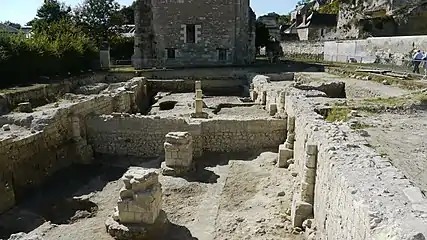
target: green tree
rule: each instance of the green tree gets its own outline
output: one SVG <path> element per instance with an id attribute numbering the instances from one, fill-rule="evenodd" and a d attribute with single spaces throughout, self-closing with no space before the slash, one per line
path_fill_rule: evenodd
<path id="1" fill-rule="evenodd" d="M 48 23 L 57 22 L 65 18 L 70 18 L 71 8 L 63 3 L 56 0 L 45 0 L 42 6 L 37 10 L 37 14 L 36 15 L 38 20 L 42 20 Z"/>
<path id="2" fill-rule="evenodd" d="M 291 18 L 290 14 L 286 14 L 288 15 L 279 15 L 277 21 L 279 25 L 291 24 Z"/>
<path id="3" fill-rule="evenodd" d="M 256 21 L 255 26 L 256 24 L 256 29 L 255 42 L 256 48 L 262 47 L 266 46 L 269 42 L 270 38 L 269 32 L 265 25 L 261 22 L 260 21 Z"/>
<path id="4" fill-rule="evenodd" d="M 121 15 L 124 24 L 133 24 L 135 23 L 134 16 L 134 12 L 136 4 L 134 1 L 130 6 L 124 6 L 119 10 L 119 14 Z"/>
<path id="5" fill-rule="evenodd" d="M 123 19 L 119 13 L 120 5 L 114 0 L 84 0 L 75 10 L 75 17 L 76 21 L 79 25 L 83 27 L 84 31 L 92 37 L 99 45 L 102 41 L 109 40 L 116 35 L 115 27 L 123 23 Z"/>

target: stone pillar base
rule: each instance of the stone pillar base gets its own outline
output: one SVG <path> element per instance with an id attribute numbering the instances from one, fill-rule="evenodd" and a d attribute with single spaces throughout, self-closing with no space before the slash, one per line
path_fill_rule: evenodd
<path id="1" fill-rule="evenodd" d="M 114 237 L 114 239 L 120 240 L 124 240 L 135 239 L 142 240 L 157 239 L 162 238 L 164 234 L 168 232 L 169 221 L 168 220 L 165 211 L 161 210 L 154 224 L 122 224 L 115 220 L 114 217 L 108 217 L 105 223 L 106 229 L 109 234 Z"/>
<path id="2" fill-rule="evenodd" d="M 289 160 L 293 158 L 293 150 L 286 147 L 286 144 L 280 144 L 279 147 L 278 156 L 277 167 L 282 168 L 288 168 L 290 163 Z"/>
<path id="3" fill-rule="evenodd" d="M 166 162 L 162 162 L 161 165 L 161 169 L 162 175 L 167 176 L 181 177 L 186 175 L 191 172 L 194 172 L 195 168 L 194 164 L 188 167 L 170 167 L 166 165 Z"/>
<path id="4" fill-rule="evenodd" d="M 209 116 L 208 113 L 204 112 L 200 112 L 202 113 L 191 113 L 191 117 L 194 118 L 202 118 L 206 119 L 210 117 Z"/>

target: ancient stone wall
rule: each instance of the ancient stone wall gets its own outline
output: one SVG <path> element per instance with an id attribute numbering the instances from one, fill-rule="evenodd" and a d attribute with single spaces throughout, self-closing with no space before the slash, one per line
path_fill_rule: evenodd
<path id="1" fill-rule="evenodd" d="M 400 65 L 406 64 L 411 61 L 414 50 L 419 49 L 423 51 L 427 51 L 427 36 L 405 36 L 401 37 L 377 37 L 361 40 L 333 41 L 325 42 L 324 53 L 324 60 L 329 61 L 347 62 L 352 58 L 358 62 L 367 63 L 372 63 L 376 62 L 385 63 L 390 63 Z"/>
<path id="2" fill-rule="evenodd" d="M 103 82 L 107 83 L 122 82 L 127 81 L 136 75 L 132 72 L 118 72 L 114 73 L 100 72 L 73 77 L 67 78 L 60 82 L 51 84 L 42 84 L 15 89 L 8 89 L 3 92 L 5 93 L 0 93 L 0 115 L 9 113 L 12 110 L 16 108 L 19 103 L 26 102 L 30 102 L 32 107 L 38 107 L 56 101 L 66 93 L 72 92 L 79 86 Z"/>
<path id="3" fill-rule="evenodd" d="M 287 41 L 281 43 L 282 48 L 284 53 L 284 57 L 294 59 L 294 58 L 299 59 L 323 59 L 324 47 L 324 46 L 323 42 L 319 42 L 313 41 L 315 42 L 301 41 Z"/>
<path id="4" fill-rule="evenodd" d="M 427 235 L 427 220 L 425 216 L 427 209 L 427 200 L 421 193 L 420 189 L 414 186 L 394 167 L 371 148 L 367 147 L 367 142 L 360 136 L 355 133 L 346 125 L 337 123 L 327 123 L 322 116 L 314 112 L 314 108 L 309 99 L 288 95 L 285 107 L 288 117 L 295 117 L 295 132 L 294 159 L 300 185 L 295 186 L 296 191 L 293 204 L 301 202 L 304 179 L 306 151 L 308 145 L 317 146 L 318 152 L 317 159 L 313 210 L 317 232 L 316 239 L 377 239 L 381 238 L 394 239 L 417 239 L 422 234 Z"/>
<path id="5" fill-rule="evenodd" d="M 194 156 L 200 156 L 202 152 L 225 152 L 251 150 L 276 146 L 285 139 L 286 122 L 280 119 L 260 120 L 211 120 L 188 122 L 183 119 L 175 118 L 162 118 L 153 116 L 149 116 L 126 114 L 109 115 L 99 116 L 88 119 L 87 123 L 88 135 L 88 141 L 93 147 L 95 152 L 106 154 L 129 155 L 145 157 L 155 157 L 163 154 L 164 151 L 163 146 L 166 134 L 170 132 L 183 131 L 188 132 L 192 135 L 193 141 L 193 150 Z"/>
<path id="6" fill-rule="evenodd" d="M 204 93 L 207 94 L 236 95 L 238 95 L 242 93 L 247 85 L 244 80 L 238 79 L 234 79 L 231 78 L 227 79 L 220 79 L 206 80 L 202 80 L 202 88 Z M 151 92 L 173 92 L 177 93 L 181 92 L 194 92 L 195 80 L 148 80 L 147 83 Z"/>
<path id="7" fill-rule="evenodd" d="M 5 131 L 1 129 L 0 149 L 0 199 L 8 201 L 0 206 L 0 212 L 2 212 L 15 204 L 15 201 L 20 201 L 28 191 L 40 185 L 50 176 L 57 171 L 75 163 L 89 163 L 91 156 L 90 149 L 87 145 L 85 123 L 87 117 L 92 114 L 105 114 L 115 111 L 132 112 L 138 109 L 136 101 L 143 101 L 145 97 L 142 91 L 144 82 L 142 78 L 135 78 L 127 83 L 127 89 L 123 88 L 114 89 L 102 95 L 86 96 L 69 95 L 65 98 L 72 101 L 70 103 L 46 106 L 32 113 L 26 113 L 19 117 L 19 121 L 6 115 L 0 119 L 0 125 L 7 124 L 12 125 L 11 130 Z"/>
<path id="8" fill-rule="evenodd" d="M 252 79 L 253 88 L 252 96 L 255 101 L 265 103 L 275 103 L 279 113 L 284 112 L 283 116 L 288 119 L 288 126 L 295 126 L 288 129 L 287 136 L 295 134 L 295 138 L 282 145 L 286 148 L 290 147 L 293 154 L 282 160 L 280 156 L 286 152 L 279 148 L 279 160 L 284 168 L 291 162 L 290 172 L 296 173 L 297 178 L 294 190 L 292 209 L 292 221 L 295 226 L 301 226 L 304 220 L 314 218 L 314 225 L 317 229 L 316 239 L 423 239 L 427 234 L 427 200 L 418 187 L 414 186 L 407 178 L 386 159 L 382 157 L 371 148 L 365 139 L 344 123 L 334 123 L 326 122 L 323 116 L 316 113 L 315 108 L 319 106 L 326 101 L 326 94 L 315 90 L 306 91 L 293 88 L 292 85 L 274 87 L 274 82 L 269 80 L 266 76 L 258 75 Z M 280 93 L 267 93 L 271 91 Z"/>

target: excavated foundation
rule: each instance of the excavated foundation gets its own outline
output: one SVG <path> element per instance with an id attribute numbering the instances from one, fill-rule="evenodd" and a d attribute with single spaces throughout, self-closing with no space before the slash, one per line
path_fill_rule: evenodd
<path id="1" fill-rule="evenodd" d="M 349 239 L 423 239 L 427 234 L 427 201 L 418 187 L 409 181 L 400 171 L 373 149 L 348 120 L 348 115 L 337 119 L 337 106 L 348 103 L 351 90 L 345 81 L 309 82 L 310 77 L 287 73 L 262 75 L 242 70 L 222 76 L 185 77 L 183 72 L 153 74 L 118 83 L 97 83 L 90 87 L 80 87 L 76 94 L 66 94 L 60 102 L 28 110 L 29 104 L 21 104 L 19 113 L 14 112 L 1 116 L 0 152 L 2 172 L 0 182 L 1 211 L 0 232 L 3 238 L 20 231 L 48 239 L 74 238 L 87 239 L 111 239 L 111 233 L 121 229 L 119 221 L 106 230 L 104 221 L 113 214 L 118 198 L 123 198 L 119 180 L 129 167 L 156 169 L 167 174 L 160 174 L 158 179 L 163 196 L 161 225 L 166 225 L 164 239 L 244 239 L 254 235 L 256 239 Z M 52 180 L 54 173 L 77 165 L 97 171 L 87 171 L 88 177 L 74 188 L 51 186 L 50 193 L 57 191 L 59 195 L 49 208 L 40 208 L 44 204 L 30 200 L 43 198 L 33 192 Z M 23 217 L 38 220 L 22 224 L 11 222 Z M 140 188 L 133 197 L 133 201 L 144 194 Z M 71 177 L 80 178 L 81 170 L 72 172 Z M 357 114 L 346 108 L 345 114 Z M 204 113 L 203 118 L 197 117 L 197 113 Z M 48 224 L 62 227 L 44 227 Z M 63 179 L 56 182 L 61 186 Z M 104 171 L 105 167 L 114 171 Z"/>

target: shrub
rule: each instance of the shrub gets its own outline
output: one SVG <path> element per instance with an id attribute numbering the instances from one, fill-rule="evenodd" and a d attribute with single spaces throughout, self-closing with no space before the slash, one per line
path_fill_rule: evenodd
<path id="1" fill-rule="evenodd" d="M 92 41 L 76 26 L 71 22 L 65 20 L 48 25 L 40 22 L 34 29 L 34 33 L 29 39 L 22 35 L 12 35 L 4 34 L 0 35 L 0 72 L 2 75 L 1 87 L 24 84 L 33 83 L 39 80 L 40 76 L 48 76 L 65 75 L 69 73 L 77 73 L 83 70 L 93 69 L 98 59 L 98 52 L 96 47 Z"/>

